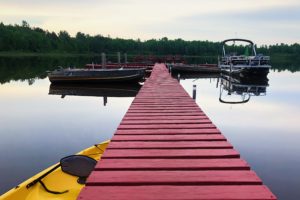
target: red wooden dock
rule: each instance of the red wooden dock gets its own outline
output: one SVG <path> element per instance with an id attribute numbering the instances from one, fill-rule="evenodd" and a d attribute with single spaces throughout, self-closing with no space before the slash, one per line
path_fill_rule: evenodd
<path id="1" fill-rule="evenodd" d="M 88 179 L 86 187 L 82 189 L 78 199 L 83 200 L 101 199 L 106 200 L 272 200 L 276 198 L 244 160 L 240 159 L 239 154 L 226 139 L 176 80 L 169 75 L 165 65 L 156 64 L 150 77 L 145 83 L 133 102 L 118 128 L 103 156 Z"/>

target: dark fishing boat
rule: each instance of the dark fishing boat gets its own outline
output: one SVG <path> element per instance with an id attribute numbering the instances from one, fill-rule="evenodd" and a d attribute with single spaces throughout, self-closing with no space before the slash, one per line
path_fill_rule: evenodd
<path id="1" fill-rule="evenodd" d="M 75 83 L 89 83 L 116 82 L 137 82 L 142 81 L 145 75 L 145 68 L 137 69 L 125 69 L 121 68 L 119 69 L 59 69 L 49 73 L 48 76 L 49 80 L 53 83 L 68 83 L 66 82 Z"/>

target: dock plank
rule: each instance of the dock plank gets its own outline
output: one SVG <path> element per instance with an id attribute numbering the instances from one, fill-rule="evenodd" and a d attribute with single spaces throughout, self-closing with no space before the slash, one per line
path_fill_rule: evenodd
<path id="1" fill-rule="evenodd" d="M 173 129 L 191 129 L 212 128 L 216 128 L 214 124 L 211 123 L 211 121 L 206 123 L 200 124 L 151 124 L 133 125 L 128 125 L 120 124 L 118 128 L 118 130 L 125 129 Z"/>
<path id="2" fill-rule="evenodd" d="M 160 185 L 158 186 L 105 186 L 98 187 L 92 186 L 88 186 L 82 189 L 82 191 L 78 199 L 82 200 L 86 200 L 99 199 L 99 195 L 105 198 L 105 200 L 276 200 L 276 198 L 270 191 L 267 187 L 258 185 L 238 186 L 170 186 Z"/>
<path id="3" fill-rule="evenodd" d="M 105 186 L 110 185 L 126 186 L 133 185 L 137 186 L 148 185 L 260 185 L 263 183 L 256 175 L 253 171 L 247 171 L 243 170 L 239 171 L 225 171 L 221 170 L 215 171 L 174 171 L 129 171 L 124 170 L 120 171 L 94 171 L 90 177 L 87 181 L 87 185 L 94 185 Z"/>
<path id="4" fill-rule="evenodd" d="M 214 128 L 205 128 L 199 129 L 200 128 L 196 129 L 136 129 L 121 129 L 120 131 L 120 129 L 115 132 L 115 135 L 188 135 L 192 134 L 196 135 L 201 134 L 207 134 L 205 135 L 212 134 L 220 134 L 220 132 L 218 129 Z"/>
<path id="5" fill-rule="evenodd" d="M 150 102 L 152 101 L 146 102 L 142 102 L 136 101 L 131 104 L 133 106 L 137 106 L 154 107 L 159 106 L 172 107 L 177 106 L 194 107 L 198 105 L 193 101 L 189 102 L 164 102 L 166 101 L 158 102 Z"/>
<path id="6" fill-rule="evenodd" d="M 128 116 L 125 115 L 122 121 L 131 120 L 166 120 L 166 116 L 130 116 L 132 117 Z M 167 119 L 170 120 L 183 120 L 181 121 L 188 120 L 197 120 L 208 119 L 208 117 L 204 115 L 200 116 L 168 116 Z"/>
<path id="7" fill-rule="evenodd" d="M 154 125 L 155 124 L 207 124 L 212 122 L 208 119 L 204 119 L 188 120 L 170 120 L 172 119 L 166 120 L 131 120 L 133 119 L 129 120 L 128 119 L 126 120 L 122 120 L 121 125 L 141 125 L 146 124 L 144 125 L 150 124 Z"/>
<path id="8" fill-rule="evenodd" d="M 126 116 L 205 116 L 205 114 L 201 112 L 197 112 L 183 113 L 166 113 L 168 112 L 160 113 L 161 112 L 153 113 L 143 113 L 139 112 L 129 113 L 127 111 Z"/>
<path id="9" fill-rule="evenodd" d="M 184 159 L 104 159 L 96 165 L 95 170 L 153 170 L 211 170 L 250 170 L 250 166 L 244 160 L 237 158 L 232 158 L 228 159 L 224 158 L 220 159 L 189 159 Z"/>
<path id="10" fill-rule="evenodd" d="M 157 158 L 193 158 L 204 159 L 225 158 L 239 158 L 240 156 L 238 152 L 233 149 L 107 149 L 101 158 Z"/>
<path id="11" fill-rule="evenodd" d="M 197 113 L 201 110 L 195 109 L 181 109 L 177 108 L 179 109 L 167 109 L 161 110 L 163 109 L 153 110 L 155 109 L 147 110 L 132 110 L 128 109 L 127 113 L 179 113 L 177 112 L 184 113 L 188 113 L 195 112 Z"/>
<path id="12" fill-rule="evenodd" d="M 166 104 L 165 105 L 161 104 L 155 104 L 157 105 L 153 104 L 133 104 L 132 103 L 131 108 L 147 108 L 145 109 L 157 108 L 155 109 L 160 108 L 158 109 L 165 108 L 163 109 L 167 108 L 169 109 L 180 108 L 198 108 L 197 104 L 174 104 L 170 105 Z"/>
<path id="13" fill-rule="evenodd" d="M 197 107 L 185 107 L 181 106 L 167 107 L 142 107 L 132 106 L 127 110 L 130 111 L 141 111 L 141 112 L 145 110 L 156 110 L 161 111 L 162 109 L 162 111 L 171 109 L 174 110 L 178 111 L 185 110 L 201 110 Z"/>
<path id="14" fill-rule="evenodd" d="M 226 141 L 226 139 L 223 135 L 219 134 L 201 134 L 195 135 L 197 134 L 192 134 L 190 135 L 115 135 L 113 136 L 112 141 Z"/>
<path id="15" fill-rule="evenodd" d="M 161 142 L 152 142 L 146 141 L 148 142 L 138 141 L 132 141 L 122 142 L 112 141 L 107 149 L 140 149 L 138 148 L 145 149 L 218 149 L 233 148 L 231 144 L 229 142 L 225 141 L 191 141 Z"/>

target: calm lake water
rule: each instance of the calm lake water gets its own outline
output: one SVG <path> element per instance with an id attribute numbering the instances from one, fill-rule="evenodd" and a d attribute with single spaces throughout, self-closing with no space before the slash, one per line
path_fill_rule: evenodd
<path id="1" fill-rule="evenodd" d="M 0 132 L 1 136 L 0 145 L 0 194 L 15 186 L 45 168 L 57 162 L 63 157 L 79 151 L 94 144 L 110 139 L 139 89 L 137 85 L 131 86 L 117 85 L 113 87 L 104 86 L 86 87 L 59 87 L 51 86 L 44 71 L 55 69 L 58 65 L 67 66 L 82 66 L 86 63 L 92 62 L 96 58 L 37 58 L 0 58 Z M 249 97 L 246 93 L 243 97 L 234 91 L 229 95 L 225 87 L 228 82 L 221 78 L 202 78 L 192 77 L 179 81 L 192 97 L 193 85 L 196 85 L 197 91 L 196 101 L 199 105 L 250 165 L 253 169 L 280 199 L 300 200 L 300 158 L 300 71 L 300 64 L 290 62 L 279 62 L 268 75 L 268 80 L 246 83 L 262 87 Z M 235 102 L 244 100 L 249 102 L 239 104 L 226 104 L 219 101 L 221 91 L 222 100 Z M 185 78 L 182 74 L 181 78 Z"/>

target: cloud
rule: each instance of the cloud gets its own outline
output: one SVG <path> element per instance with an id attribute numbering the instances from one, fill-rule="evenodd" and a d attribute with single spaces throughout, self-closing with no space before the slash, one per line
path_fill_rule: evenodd
<path id="1" fill-rule="evenodd" d="M 164 34 L 173 38 L 182 37 L 188 39 L 205 39 L 217 41 L 232 37 L 239 37 L 252 39 L 259 44 L 271 44 L 284 42 L 287 43 L 294 43 L 300 41 L 300 27 L 297 25 L 300 24 L 300 6 L 295 5 L 293 6 L 274 6 L 265 8 L 241 9 L 234 12 L 224 11 L 219 12 L 213 11 L 209 13 L 190 13 L 184 16 L 181 16 L 159 25 L 155 24 L 144 24 L 144 28 L 151 34 Z"/>
<path id="2" fill-rule="evenodd" d="M 0 16 L 3 23 L 19 23 L 24 19 L 34 26 L 40 26 L 51 31 L 66 30 L 74 35 L 79 31 L 94 35 L 95 34 L 110 35 L 113 37 L 150 39 L 153 38 L 160 38 L 166 36 L 170 38 L 181 38 L 189 40 L 208 40 L 219 41 L 229 37 L 237 36 L 252 39 L 259 44 L 286 43 L 292 43 L 300 41 L 300 27 L 298 27 L 300 20 L 300 3 L 296 0 L 267 0 L 263 1 L 253 0 L 214 0 L 210 1 L 204 0 L 176 0 L 168 1 L 154 0 L 150 1 L 142 0 L 57 0 L 50 1 L 42 0 L 11 0 L 11 1 L 0 1 L 1 12 Z"/>
<path id="3" fill-rule="evenodd" d="M 201 20 L 218 20 L 225 21 L 225 20 L 232 21 L 230 20 L 237 21 L 250 22 L 250 21 L 258 23 L 261 22 L 268 22 L 273 21 L 271 22 L 277 21 L 300 22 L 300 6 L 288 6 L 282 7 L 273 7 L 265 9 L 244 10 L 232 12 L 228 12 L 224 11 L 219 13 L 199 14 L 187 16 L 179 18 L 178 19 L 178 20 L 187 21 L 199 22 Z"/>

